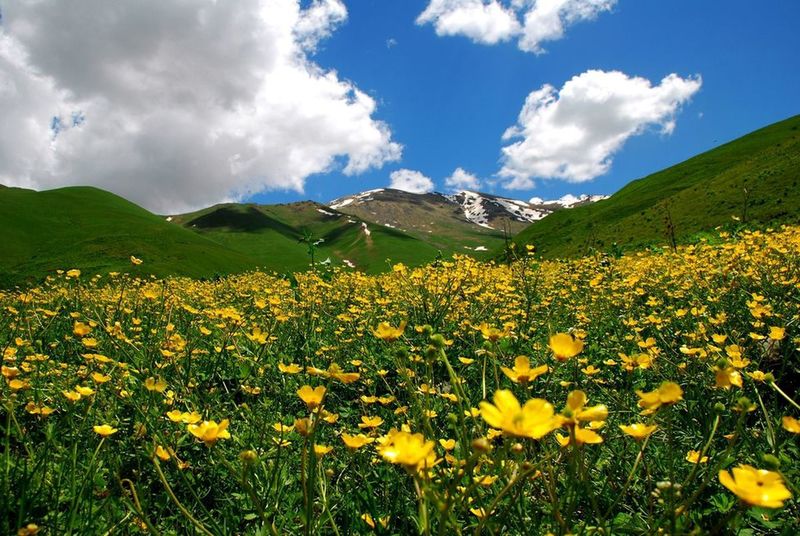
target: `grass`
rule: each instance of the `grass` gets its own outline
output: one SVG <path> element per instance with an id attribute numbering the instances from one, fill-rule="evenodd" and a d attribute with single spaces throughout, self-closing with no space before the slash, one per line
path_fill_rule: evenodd
<path id="1" fill-rule="evenodd" d="M 696 233 L 730 223 L 734 217 L 745 223 L 794 222 L 800 218 L 800 116 L 796 116 L 759 130 L 667 169 L 630 183 L 608 199 L 589 205 L 552 214 L 519 233 L 514 239 L 518 245 L 534 244 L 542 256 L 549 258 L 583 255 L 593 250 L 611 250 L 614 244 L 623 249 L 633 249 L 653 244 L 668 244 L 673 235 L 677 242 L 684 241 Z"/>
<path id="2" fill-rule="evenodd" d="M 16 188 L 0 188 L 0 226 L 4 250 L 0 260 L 0 286 L 36 281 L 60 268 L 79 268 L 89 273 L 104 273 L 129 270 L 131 255 L 148 259 L 147 272 L 158 276 L 177 275 L 204 277 L 253 269 L 257 264 L 253 258 L 174 225 L 134 204 L 103 190 L 89 187 L 70 187 L 40 192 Z"/>
<path id="3" fill-rule="evenodd" d="M 262 268 L 282 273 L 309 269 L 310 258 L 306 236 L 313 242 L 321 241 L 314 248 L 315 262 L 330 260 L 340 266 L 346 259 L 361 270 L 371 273 L 387 270 L 387 261 L 418 265 L 434 260 L 439 252 L 435 247 L 406 233 L 342 214 L 311 201 L 277 205 L 232 204 L 220 205 L 194 213 L 174 217 L 174 221 L 203 236 L 256 259 Z M 369 235 L 362 229 L 365 222 L 369 231 Z"/>
<path id="4" fill-rule="evenodd" d="M 798 446 L 800 369 L 800 226 L 767 232 L 745 232 L 673 251 L 550 262 L 527 257 L 508 265 L 482 263 L 466 257 L 413 269 L 400 267 L 375 277 L 345 270 L 299 273 L 292 281 L 257 271 L 206 282 L 181 277 L 156 280 L 125 274 L 94 279 L 71 270 L 28 290 L 0 291 L 0 533 L 9 534 L 199 533 L 204 534 L 797 534 L 800 530 Z"/>

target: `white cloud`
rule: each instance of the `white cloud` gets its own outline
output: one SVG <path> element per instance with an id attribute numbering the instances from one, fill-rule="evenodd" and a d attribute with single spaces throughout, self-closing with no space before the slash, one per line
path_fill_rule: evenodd
<path id="1" fill-rule="evenodd" d="M 492 44 L 509 39 L 520 32 L 521 28 L 514 12 L 501 5 L 498 1 L 492 0 L 485 2 L 481 0 L 431 0 L 428 6 L 417 18 L 417 24 L 433 23 L 436 31 L 437 35 L 464 35 L 476 42 L 486 44 Z"/>
<path id="2" fill-rule="evenodd" d="M 596 18 L 600 13 L 612 10 L 617 0 L 503 0 L 430 0 L 428 7 L 417 17 L 417 24 L 430 23 L 434 25 L 437 35 L 463 35 L 478 43 L 492 44 L 518 37 L 518 47 L 524 51 L 538 53 L 545 52 L 541 45 L 544 41 L 553 41 L 563 38 L 567 27 L 575 23 Z"/>
<path id="3" fill-rule="evenodd" d="M 455 191 L 466 190 L 479 190 L 481 187 L 481 182 L 476 176 L 466 171 L 462 168 L 458 166 L 450 176 L 445 179 L 445 186 Z"/>
<path id="4" fill-rule="evenodd" d="M 548 84 L 529 94 L 519 116 L 517 125 L 508 129 L 503 136 L 504 140 L 518 139 L 502 149 L 502 168 L 499 175 L 506 180 L 504 186 L 514 189 L 530 189 L 534 178 L 562 179 L 574 182 L 587 181 L 605 173 L 610 169 L 613 157 L 629 137 L 640 134 L 652 126 L 660 127 L 661 133 L 670 134 L 675 126 L 675 115 L 680 106 L 701 88 L 700 76 L 683 78 L 675 74 L 667 75 L 657 86 L 643 78 L 630 76 L 618 71 L 589 70 L 568 80 L 559 91 Z"/>
<path id="5" fill-rule="evenodd" d="M 434 183 L 430 178 L 417 171 L 406 169 L 399 169 L 390 174 L 391 181 L 389 188 L 415 193 L 424 193 L 431 192 L 434 188 Z"/>
<path id="6" fill-rule="evenodd" d="M 399 158 L 402 147 L 391 139 L 390 127 L 373 117 L 377 102 L 348 81 L 314 63 L 309 57 L 319 41 L 345 20 L 347 13 L 341 0 L 316 0 L 303 10 L 299 0 L 268 0 L 165 2 L 161 0 L 86 0 L 76 2 L 10 0 L 4 2 L 0 35 L 0 183 L 45 189 L 70 184 L 89 184 L 108 189 L 162 213 L 186 210 L 268 189 L 303 189 L 306 177 L 342 166 L 345 173 L 356 174 Z"/>

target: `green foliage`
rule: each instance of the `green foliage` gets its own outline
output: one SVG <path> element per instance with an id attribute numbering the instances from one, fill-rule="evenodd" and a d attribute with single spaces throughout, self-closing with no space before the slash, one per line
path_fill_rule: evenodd
<path id="1" fill-rule="evenodd" d="M 772 222 L 794 222 L 800 220 L 800 116 L 796 116 L 761 129 L 669 168 L 630 183 L 608 199 L 593 204 L 554 213 L 531 225 L 516 236 L 515 241 L 520 244 L 534 244 L 541 255 L 548 258 L 584 255 L 593 250 L 609 250 L 613 244 L 628 250 L 654 243 L 668 245 L 673 234 L 683 244 L 693 234 L 738 220 L 750 224 L 764 224 Z"/>

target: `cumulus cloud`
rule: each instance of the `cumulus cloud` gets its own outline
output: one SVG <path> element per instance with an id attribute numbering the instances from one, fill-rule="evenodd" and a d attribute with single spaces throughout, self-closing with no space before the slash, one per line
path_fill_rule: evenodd
<path id="1" fill-rule="evenodd" d="M 518 118 L 518 122 L 504 133 L 503 140 L 517 140 L 502 149 L 502 168 L 499 174 L 508 189 L 530 189 L 535 178 L 560 179 L 575 182 L 587 181 L 607 172 L 611 168 L 613 156 L 631 136 L 641 134 L 649 127 L 657 127 L 664 134 L 670 134 L 675 127 L 675 115 L 681 105 L 689 100 L 701 87 L 700 76 L 683 78 L 675 74 L 668 75 L 655 86 L 645 78 L 629 76 L 618 71 L 589 70 L 568 80 L 559 91 L 548 84 L 529 94 Z"/>
<path id="2" fill-rule="evenodd" d="M 516 16 L 512 10 L 505 7 L 495 0 L 487 2 L 480 0 L 431 0 L 428 6 L 417 18 L 417 24 L 433 23 L 437 35 L 464 35 L 476 42 L 486 44 L 494 44 L 500 41 L 508 40 L 520 32 L 521 28 Z"/>
<path id="3" fill-rule="evenodd" d="M 479 190 L 481 186 L 481 183 L 478 177 L 466 171 L 462 168 L 458 166 L 450 176 L 445 179 L 445 186 L 454 191 L 467 190 Z"/>
<path id="4" fill-rule="evenodd" d="M 504 0 L 430 0 L 428 7 L 417 17 L 417 24 L 433 24 L 436 32 L 439 36 L 463 35 L 478 43 L 491 45 L 518 37 L 518 47 L 524 51 L 538 53 L 545 52 L 541 45 L 544 41 L 553 41 L 563 38 L 567 27 L 581 21 L 592 20 L 605 11 L 611 11 L 617 0 Z"/>
<path id="5" fill-rule="evenodd" d="M 390 174 L 391 181 L 389 188 L 415 193 L 426 193 L 434 190 L 434 184 L 432 180 L 418 171 L 406 169 L 399 169 Z"/>
<path id="6" fill-rule="evenodd" d="M 376 101 L 353 84 L 315 63 L 310 56 L 321 41 L 346 19 L 347 13 L 341 0 L 314 0 L 301 9 L 301 0 L 268 0 L 165 2 L 161 0 L 84 0 L 80 2 L 10 0 L 4 2 L 0 35 L 0 183 L 38 188 L 87 183 L 113 191 L 159 212 L 176 212 L 271 189 L 302 190 L 308 176 L 340 168 L 347 174 L 356 174 L 400 158 L 401 146 L 393 141 L 389 127 L 375 118 Z"/>

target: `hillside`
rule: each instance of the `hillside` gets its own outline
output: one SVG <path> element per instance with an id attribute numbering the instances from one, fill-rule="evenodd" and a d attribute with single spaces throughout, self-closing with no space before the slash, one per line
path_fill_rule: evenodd
<path id="1" fill-rule="evenodd" d="M 669 168 L 630 183 L 608 199 L 567 211 L 560 211 L 532 224 L 513 239 L 519 245 L 534 244 L 541 255 L 548 258 L 583 255 L 592 250 L 607 250 L 615 243 L 626 249 L 652 244 L 667 244 L 670 236 L 668 229 L 670 219 L 678 242 L 698 232 L 731 222 L 734 216 L 746 223 L 765 223 L 775 221 L 798 221 L 800 217 L 800 116 L 795 116 L 756 131 Z"/>
<path id="2" fill-rule="evenodd" d="M 438 253 L 436 248 L 401 231 L 346 215 L 314 202 L 304 202 L 270 205 L 244 204 L 220 204 L 194 213 L 172 216 L 172 223 L 255 259 L 260 267 L 280 272 L 287 272 L 307 269 L 310 260 L 306 235 L 315 243 L 315 261 L 349 265 L 368 272 L 385 271 L 387 259 L 394 263 L 420 264 L 434 260 Z"/>
<path id="3" fill-rule="evenodd" d="M 0 187 L 0 241 L 3 245 L 3 253 L 0 257 L 0 285 L 4 286 L 39 279 L 58 269 L 78 268 L 88 273 L 106 273 L 112 271 L 137 271 L 162 276 L 172 274 L 200 277 L 242 271 L 257 265 L 254 259 L 172 224 L 132 203 L 111 193 L 91 187 L 70 187 L 40 192 L 25 189 Z M 147 260 L 146 264 L 133 268 L 130 261 L 131 254 Z"/>

